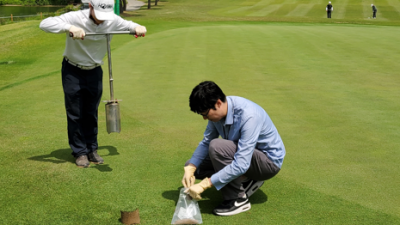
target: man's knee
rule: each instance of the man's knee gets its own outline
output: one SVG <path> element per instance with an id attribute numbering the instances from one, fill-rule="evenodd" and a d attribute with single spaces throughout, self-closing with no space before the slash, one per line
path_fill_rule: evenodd
<path id="1" fill-rule="evenodd" d="M 210 144 L 209 145 L 209 155 L 212 156 L 218 155 L 221 154 L 221 150 L 223 145 L 223 141 L 225 140 L 221 139 L 216 138 L 216 139 L 211 140 Z"/>
<path id="2" fill-rule="evenodd" d="M 237 148 L 236 144 L 232 141 L 223 139 L 218 139 L 218 138 L 212 140 L 209 145 L 209 154 L 211 158 L 216 158 L 214 157 L 223 158 L 233 158 L 233 157 L 236 152 L 236 148 Z"/>
<path id="3" fill-rule="evenodd" d="M 215 150 L 217 148 L 218 148 L 221 139 L 216 138 L 216 139 L 211 140 L 209 146 L 209 151 L 210 149 Z"/>

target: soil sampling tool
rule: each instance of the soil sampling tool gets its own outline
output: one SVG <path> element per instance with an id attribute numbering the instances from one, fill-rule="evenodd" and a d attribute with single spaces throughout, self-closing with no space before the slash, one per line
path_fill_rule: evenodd
<path id="1" fill-rule="evenodd" d="M 113 132 L 115 132 L 120 133 L 121 129 L 121 123 L 120 114 L 119 101 L 123 101 L 122 100 L 118 100 L 114 98 L 113 80 L 112 71 L 111 51 L 110 47 L 111 35 L 120 34 L 133 34 L 128 31 L 118 31 L 120 32 L 102 33 L 86 33 L 86 36 L 101 35 L 105 35 L 106 37 L 108 57 L 109 82 L 110 86 L 110 100 L 104 101 L 105 102 L 106 102 L 105 108 L 106 112 L 106 121 L 107 131 L 109 134 Z M 139 37 L 136 34 L 135 37 Z"/>

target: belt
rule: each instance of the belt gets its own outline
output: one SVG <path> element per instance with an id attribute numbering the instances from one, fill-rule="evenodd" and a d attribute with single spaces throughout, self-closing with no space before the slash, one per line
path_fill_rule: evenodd
<path id="1" fill-rule="evenodd" d="M 100 64 L 96 64 L 93 66 L 83 66 L 73 62 L 66 57 L 63 58 L 67 61 L 67 62 L 73 66 L 77 67 L 83 70 L 91 70 L 99 66 L 101 66 Z"/>

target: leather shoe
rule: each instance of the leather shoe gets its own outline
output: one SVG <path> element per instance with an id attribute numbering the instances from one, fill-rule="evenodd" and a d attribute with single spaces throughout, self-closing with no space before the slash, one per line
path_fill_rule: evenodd
<path id="1" fill-rule="evenodd" d="M 104 161 L 103 158 L 98 155 L 97 150 L 96 151 L 90 152 L 88 155 L 89 161 L 95 164 L 103 164 Z"/>
<path id="2" fill-rule="evenodd" d="M 75 162 L 77 166 L 81 168 L 85 168 L 89 167 L 90 163 L 88 160 L 88 157 L 85 155 L 80 155 L 82 156 L 78 156 L 76 159 L 76 162 Z"/>

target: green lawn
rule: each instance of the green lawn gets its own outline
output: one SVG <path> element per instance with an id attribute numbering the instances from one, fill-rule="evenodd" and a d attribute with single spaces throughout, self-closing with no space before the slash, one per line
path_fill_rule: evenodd
<path id="1" fill-rule="evenodd" d="M 398 117 L 400 109 L 400 66 L 399 23 L 397 7 L 398 1 L 388 1 L 378 4 L 378 20 L 368 20 L 364 11 L 356 11 L 361 7 L 369 12 L 370 8 L 350 1 L 333 2 L 338 17 L 327 22 L 325 18 L 325 2 L 279 0 L 261 1 L 251 0 L 160 1 L 159 6 L 125 14 L 126 18 L 147 26 L 148 36 L 136 39 L 129 36 L 115 36 L 111 45 L 112 49 L 115 96 L 121 101 L 122 133 L 106 133 L 104 102 L 99 107 L 99 153 L 105 160 L 105 164 L 82 169 L 76 167 L 67 142 L 66 123 L 60 72 L 65 35 L 46 34 L 38 28 L 39 20 L 0 26 L 0 128 L 0 208 L 0 220 L 2 224 L 120 224 L 120 211 L 139 209 L 142 224 L 170 224 L 181 185 L 183 166 L 201 139 L 206 123 L 202 118 L 189 110 L 188 100 L 192 87 L 204 80 L 212 80 L 219 84 L 226 94 L 243 96 L 263 106 L 272 118 L 284 141 L 287 153 L 281 172 L 250 198 L 252 210 L 232 217 L 218 217 L 211 214 L 213 208 L 222 200 L 219 192 L 214 189 L 207 190 L 199 202 L 204 224 L 400 224 L 400 182 L 398 178 L 400 158 L 400 121 Z M 109 98 L 107 66 L 105 64 L 103 101 Z"/>

